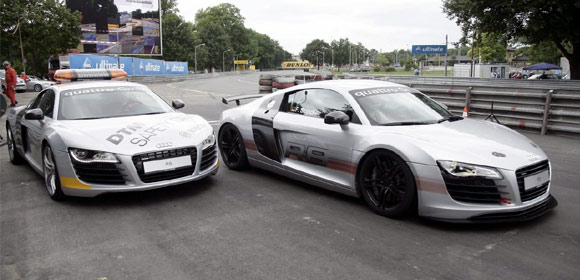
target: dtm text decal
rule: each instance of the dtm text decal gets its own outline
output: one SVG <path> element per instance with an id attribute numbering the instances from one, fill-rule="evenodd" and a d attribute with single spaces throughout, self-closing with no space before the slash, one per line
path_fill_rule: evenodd
<path id="1" fill-rule="evenodd" d="M 111 142 L 113 144 L 118 145 L 123 142 L 125 138 L 129 139 L 129 142 L 135 145 L 146 146 L 150 142 L 152 138 L 162 133 L 173 126 L 174 124 L 179 122 L 183 122 L 187 118 L 175 117 L 170 119 L 169 119 L 147 127 L 142 123 L 134 123 L 124 128 L 120 129 L 113 134 L 107 137 L 107 141 Z"/>
<path id="2" fill-rule="evenodd" d="M 360 89 L 349 91 L 349 93 L 353 96 L 358 98 L 363 97 L 381 94 L 399 93 L 410 92 L 416 92 L 416 90 L 410 88 L 402 87 L 381 87 L 377 88 Z"/>

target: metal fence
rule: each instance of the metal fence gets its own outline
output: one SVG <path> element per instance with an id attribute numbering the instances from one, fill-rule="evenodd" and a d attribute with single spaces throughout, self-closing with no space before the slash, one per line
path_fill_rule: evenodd
<path id="1" fill-rule="evenodd" d="M 512 127 L 517 127 L 533 130 L 543 134 L 560 134 L 580 136 L 580 81 L 550 80 L 516 80 L 428 77 L 398 76 L 364 75 L 354 75 L 346 78 L 383 80 L 406 85 L 417 89 L 449 107 L 452 112 L 461 114 L 466 107 L 470 117 L 485 118 L 491 114 L 491 108 L 493 103 L 493 113 L 502 124 Z"/>

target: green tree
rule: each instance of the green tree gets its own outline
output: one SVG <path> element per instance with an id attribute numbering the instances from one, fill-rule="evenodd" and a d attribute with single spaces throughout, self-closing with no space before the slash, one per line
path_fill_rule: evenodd
<path id="1" fill-rule="evenodd" d="M 201 42 L 206 44 L 204 49 L 207 51 L 207 60 L 202 67 L 215 68 L 222 69 L 222 62 L 225 61 L 225 69 L 233 69 L 233 57 L 248 58 L 250 53 L 248 32 L 244 25 L 244 18 L 241 16 L 239 8 L 231 4 L 224 3 L 216 6 L 206 8 L 198 11 L 195 17 L 196 21 L 195 28 L 197 31 L 197 35 Z"/>
<path id="2" fill-rule="evenodd" d="M 477 42 L 475 45 L 475 51 L 471 47 L 467 53 L 467 56 L 471 56 L 472 51 L 474 51 L 474 57 L 481 57 L 481 63 L 506 62 L 506 55 L 507 43 L 500 35 L 488 33 L 478 34 L 477 38 Z"/>
<path id="3" fill-rule="evenodd" d="M 325 62 L 330 60 L 332 55 L 331 46 L 324 41 L 319 39 L 315 39 L 306 45 L 306 47 L 300 52 L 300 56 L 303 60 L 307 60 L 312 63 L 316 63 L 318 58 L 318 63 L 320 66 L 323 62 L 323 57 L 322 53 L 324 53 L 324 58 Z"/>
<path id="4" fill-rule="evenodd" d="M 554 64 L 559 64 L 561 56 L 561 52 L 558 49 L 553 43 L 549 42 L 539 42 L 541 43 L 534 44 L 526 48 L 524 54 L 528 56 L 532 64 L 534 64 L 542 62 L 546 62 Z"/>
<path id="5" fill-rule="evenodd" d="M 66 53 L 70 49 L 77 47 L 80 41 L 80 13 L 70 11 L 62 1 L 46 0 L 16 0 L 12 1 L 2 1 L 0 5 L 0 54 L 2 60 L 9 60 L 15 65 L 22 65 L 19 36 L 22 35 L 23 50 L 26 61 L 26 70 L 29 74 L 33 74 L 41 76 L 46 74 L 47 65 L 49 56 L 61 53 Z M 17 71 L 23 71 L 19 67 Z"/>
<path id="6" fill-rule="evenodd" d="M 472 35 L 473 32 L 499 34 L 506 40 L 521 39 L 528 43 L 533 44 L 544 42 L 552 42 L 570 62 L 571 79 L 580 80 L 580 28 L 577 28 L 580 24 L 580 4 L 579 0 L 566 1 L 554 0 L 534 1 L 530 0 L 518 1 L 492 0 L 488 1 L 480 0 L 469 1 L 463 0 L 443 0 L 443 9 L 451 19 L 456 19 L 457 24 L 461 26 L 464 34 L 463 40 Z"/>
<path id="7" fill-rule="evenodd" d="M 342 38 L 338 40 L 333 40 L 331 43 L 331 49 L 333 50 L 334 56 L 334 64 L 338 67 L 338 71 L 340 71 L 341 66 L 342 66 L 346 65 L 350 63 L 349 59 L 350 59 L 349 53 L 353 44 L 350 42 L 348 38 Z"/>
<path id="8" fill-rule="evenodd" d="M 194 36 L 194 26 L 192 23 L 185 21 L 180 15 L 173 13 L 168 13 L 162 15 L 163 27 L 163 59 L 169 61 L 187 61 L 190 67 L 193 68 L 194 64 L 194 49 L 198 42 Z M 202 61 L 204 57 L 202 53 L 203 49 L 197 48 L 198 56 L 198 67 L 200 64 L 200 57 Z"/>
<path id="9" fill-rule="evenodd" d="M 272 39 L 268 36 L 264 34 L 259 33 L 253 30 L 249 29 L 248 32 L 250 43 L 250 58 L 254 64 L 259 69 L 269 69 L 279 67 L 283 61 L 291 58 L 291 54 L 283 49 L 278 42 Z"/>

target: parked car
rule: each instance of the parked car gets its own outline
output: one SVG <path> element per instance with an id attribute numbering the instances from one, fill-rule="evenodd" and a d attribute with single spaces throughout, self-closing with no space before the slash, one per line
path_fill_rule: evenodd
<path id="1" fill-rule="evenodd" d="M 529 77 L 528 80 L 535 80 L 539 79 L 543 80 L 544 79 L 560 79 L 560 77 L 554 74 L 548 73 L 544 73 L 540 74 L 535 74 Z"/>
<path id="2" fill-rule="evenodd" d="M 463 118 L 452 114 L 446 107 L 415 89 L 389 82 L 364 80 L 335 80 L 299 85 L 266 96 L 260 95 L 225 97 L 223 103 L 249 98 L 261 98 L 247 104 L 226 110 L 221 114 L 218 142 L 223 161 L 230 169 L 242 170 L 250 165 L 261 168 L 307 183 L 363 199 L 372 210 L 381 215 L 393 217 L 415 212 L 424 217 L 453 222 L 498 222 L 530 220 L 544 214 L 558 204 L 550 194 L 551 176 L 551 163 L 541 148 L 526 137 L 507 127 L 493 122 Z"/>
<path id="3" fill-rule="evenodd" d="M 15 91 L 18 92 L 23 92 L 27 90 L 26 82 L 24 80 L 17 76 L 17 83 Z M 0 73 L 0 77 L 1 83 L 2 91 L 3 93 L 6 88 L 5 73 L 5 70 L 1 70 Z"/>
<path id="4" fill-rule="evenodd" d="M 33 90 L 37 92 L 39 92 L 53 85 L 56 85 L 56 82 L 38 79 L 37 77 L 33 76 L 29 76 L 29 78 L 26 82 L 27 90 Z"/>
<path id="5" fill-rule="evenodd" d="M 9 159 L 14 164 L 28 162 L 33 169 L 44 177 L 45 186 L 52 200 L 60 200 L 68 196 L 92 197 L 103 193 L 147 190 L 191 182 L 216 174 L 219 166 L 216 143 L 212 126 L 201 116 L 181 113 L 176 111 L 186 105 L 180 100 L 174 99 L 171 106 L 144 85 L 122 81 L 85 81 L 66 83 L 43 90 L 27 105 L 14 108 L 8 113 L 6 124 Z M 109 70 L 58 70 L 55 74 L 55 79 L 100 78 L 118 78 L 127 77 L 123 70 Z"/>

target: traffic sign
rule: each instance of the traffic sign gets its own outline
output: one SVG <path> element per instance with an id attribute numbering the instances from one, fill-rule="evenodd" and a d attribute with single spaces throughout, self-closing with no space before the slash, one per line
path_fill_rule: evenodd
<path id="1" fill-rule="evenodd" d="M 445 45 L 413 45 L 412 48 L 412 54 L 445 54 L 447 50 L 447 46 Z"/>

